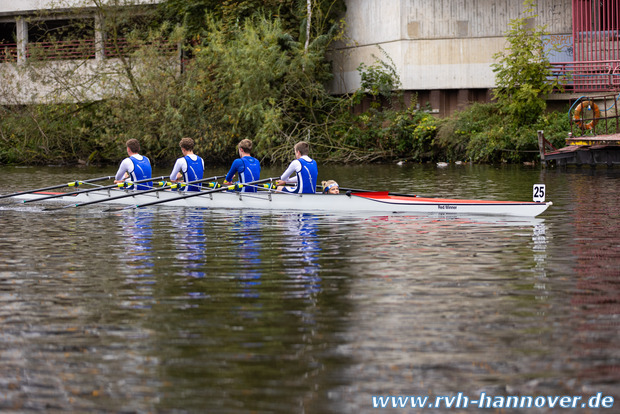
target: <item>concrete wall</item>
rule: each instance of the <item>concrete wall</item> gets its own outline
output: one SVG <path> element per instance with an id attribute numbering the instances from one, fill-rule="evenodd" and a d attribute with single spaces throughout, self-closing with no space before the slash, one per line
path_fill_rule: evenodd
<path id="1" fill-rule="evenodd" d="M 113 97 L 127 92 L 130 87 L 119 59 L 107 59 L 103 61 L 91 60 L 83 61 L 52 61 L 36 67 L 24 67 L 14 64 L 0 64 L 0 104 L 5 105 L 53 103 L 66 103 L 85 102 Z M 106 77 L 94 75 L 105 71 Z"/>
<path id="2" fill-rule="evenodd" d="M 504 35 L 512 19 L 522 16 L 524 9 L 521 0 L 347 0 L 346 31 L 348 40 L 337 45 L 332 54 L 335 78 L 330 88 L 335 94 L 350 93 L 360 87 L 360 76 L 356 69 L 362 62 L 368 65 L 375 63 L 373 55 L 385 60 L 380 48 L 384 50 L 398 68 L 404 90 L 418 91 L 476 89 L 486 89 L 494 87 L 494 74 L 491 68 L 494 54 L 504 49 L 506 42 Z M 550 34 L 570 34 L 572 30 L 571 0 L 539 0 L 537 10 L 538 18 L 534 24 L 546 24 Z"/>
<path id="3" fill-rule="evenodd" d="M 91 0 L 0 0 L 0 14 L 5 13 L 9 13 L 13 14 L 22 12 L 26 12 L 42 10 L 65 9 L 77 7 L 94 7 L 95 3 Z M 163 0 L 120 0 L 118 3 L 130 5 L 137 4 L 152 4 L 161 2 Z M 103 0 L 103 4 L 110 3 L 116 3 L 116 0 Z"/>

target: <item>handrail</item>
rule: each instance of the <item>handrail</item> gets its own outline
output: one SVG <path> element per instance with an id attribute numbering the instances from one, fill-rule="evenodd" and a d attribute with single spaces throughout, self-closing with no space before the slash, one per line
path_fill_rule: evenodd
<path id="1" fill-rule="evenodd" d="M 617 90 L 617 85 L 620 85 L 620 60 L 604 60 L 600 61 L 589 61 L 559 62 L 551 63 L 551 70 L 554 77 L 561 80 L 561 84 L 567 91 L 608 92 Z"/>
<path id="2" fill-rule="evenodd" d="M 81 39 L 79 40 L 49 42 L 36 42 L 28 43 L 26 47 L 26 54 L 27 58 L 31 58 L 53 60 L 59 60 L 79 58 L 95 58 L 95 44 L 94 39 Z"/>
<path id="3" fill-rule="evenodd" d="M 0 62 L 15 62 L 17 59 L 17 44 L 11 43 L 4 43 L 0 45 Z"/>
<path id="4" fill-rule="evenodd" d="M 46 41 L 38 42 L 29 42 L 26 46 L 26 57 L 30 59 L 45 60 L 90 59 L 94 59 L 96 56 L 97 44 L 95 39 L 88 38 L 73 40 L 63 40 L 51 42 Z M 141 44 L 134 44 L 123 37 L 114 42 L 109 40 L 104 42 L 103 47 L 105 57 L 110 58 L 114 58 L 131 54 L 140 48 Z M 0 62 L 15 61 L 17 57 L 17 44 L 4 44 L 0 46 L 0 52 L 4 49 L 10 51 L 8 56 L 0 54 Z M 177 52 L 177 46 L 166 43 L 149 42 L 144 44 L 157 48 L 161 53 L 171 54 Z"/>

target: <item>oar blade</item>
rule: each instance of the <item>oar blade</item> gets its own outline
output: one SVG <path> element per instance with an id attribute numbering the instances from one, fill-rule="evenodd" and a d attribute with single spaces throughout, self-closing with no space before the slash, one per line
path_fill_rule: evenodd
<path id="1" fill-rule="evenodd" d="M 105 210 L 103 211 L 106 212 L 117 212 L 126 210 L 133 209 L 137 208 L 137 205 L 128 205 L 130 206 L 116 207 L 112 207 Z"/>
<path id="2" fill-rule="evenodd" d="M 44 211 L 52 211 L 63 210 L 69 208 L 76 207 L 76 205 L 74 204 L 68 204 L 70 205 L 66 205 L 57 207 L 47 207 L 42 210 Z"/>

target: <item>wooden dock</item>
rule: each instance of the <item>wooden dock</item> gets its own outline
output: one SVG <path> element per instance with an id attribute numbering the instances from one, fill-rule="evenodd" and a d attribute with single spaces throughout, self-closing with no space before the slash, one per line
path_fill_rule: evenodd
<path id="1" fill-rule="evenodd" d="M 554 162 L 558 165 L 605 165 L 609 166 L 620 165 L 620 134 L 606 135 L 598 135 L 574 137 L 570 136 L 566 139 L 566 146 L 559 149 L 554 148 L 544 137 L 543 131 L 538 131 L 538 141 L 541 160 L 542 164 L 545 165 L 550 162 Z"/>

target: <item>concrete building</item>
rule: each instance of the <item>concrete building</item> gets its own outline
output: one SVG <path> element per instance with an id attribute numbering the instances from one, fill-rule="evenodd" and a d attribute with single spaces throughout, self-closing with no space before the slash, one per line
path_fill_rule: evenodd
<path id="1" fill-rule="evenodd" d="M 130 87 L 123 73 L 123 62 L 118 58 L 131 47 L 115 39 L 113 43 L 106 34 L 100 5 L 108 3 L 130 5 L 140 14 L 139 7 L 150 6 L 159 0 L 128 0 L 95 2 L 91 0 L 0 0 L 0 104 L 31 104 L 57 102 L 76 102 L 104 98 L 120 93 Z M 92 76 L 97 73 L 105 72 L 108 76 Z M 28 61 L 34 64 L 28 67 L 24 64 Z M 171 52 L 175 57 L 176 47 Z"/>
<path id="2" fill-rule="evenodd" d="M 384 58 L 381 48 L 394 63 L 400 75 L 403 89 L 410 94 L 416 93 L 420 104 L 430 103 L 434 113 L 444 115 L 471 101 L 486 101 L 490 99 L 490 91 L 495 85 L 495 77 L 491 66 L 494 62 L 493 55 L 506 47 L 505 33 L 512 19 L 524 16 L 524 7 L 521 0 L 347 0 L 346 26 L 347 41 L 339 44 L 333 54 L 335 79 L 331 87 L 335 94 L 351 93 L 360 86 L 360 78 L 357 68 L 362 61 L 370 65 L 376 58 Z M 573 73 L 573 80 L 568 87 L 569 92 L 602 92 L 620 89 L 620 0 L 538 0 L 533 26 L 545 25 L 549 35 L 545 40 L 558 73 Z M 555 96 L 550 99 L 567 99 L 571 93 Z M 560 46 L 560 51 L 551 51 L 551 43 Z"/>

